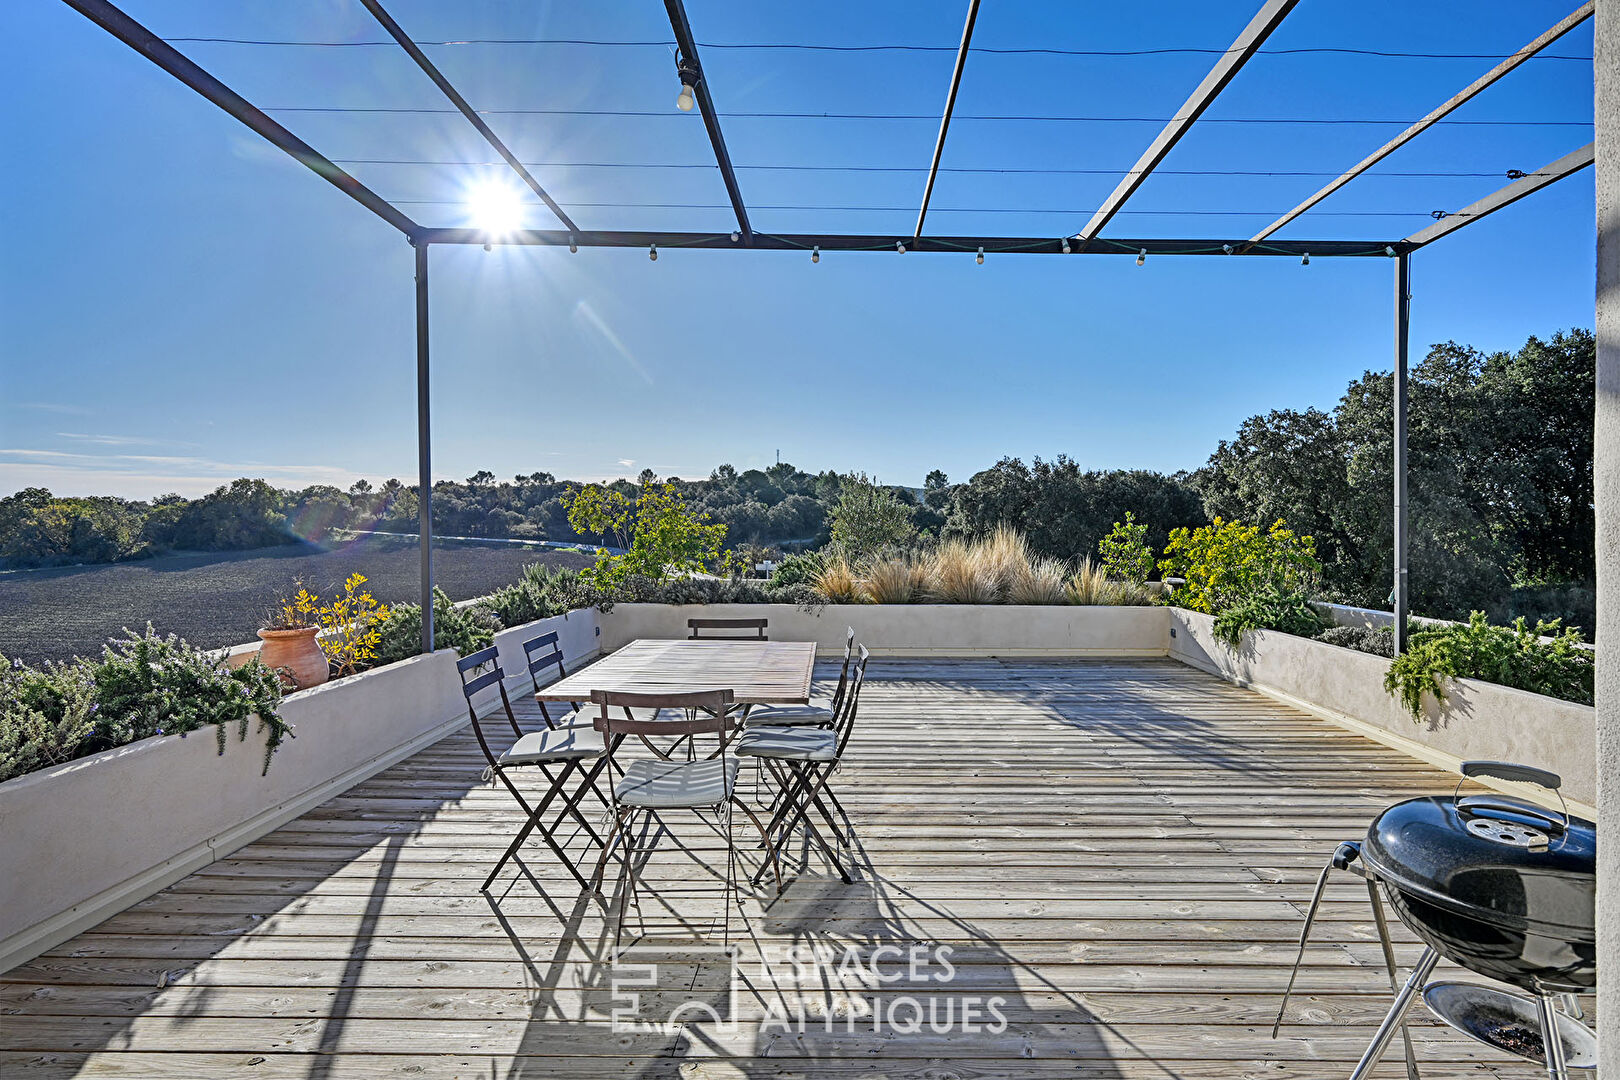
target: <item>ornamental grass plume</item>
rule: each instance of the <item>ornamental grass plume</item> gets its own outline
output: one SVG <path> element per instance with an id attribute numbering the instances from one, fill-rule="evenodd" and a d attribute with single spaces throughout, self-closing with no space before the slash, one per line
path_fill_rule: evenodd
<path id="1" fill-rule="evenodd" d="M 1014 568 L 1011 580 L 1007 586 L 1005 596 L 1008 603 L 1024 605 L 1044 605 L 1063 604 L 1067 602 L 1066 587 L 1067 566 L 1061 561 L 1047 556 L 1033 556 Z"/>
<path id="2" fill-rule="evenodd" d="M 889 557 L 873 560 L 866 568 L 861 584 L 867 599 L 875 604 L 904 604 L 920 602 L 928 595 L 930 577 L 926 563 L 904 555 L 894 555 Z"/>
<path id="3" fill-rule="evenodd" d="M 974 556 L 993 582 L 994 591 L 998 600 L 1006 596 L 1015 579 L 1029 570 L 1031 554 L 1025 535 L 1010 527 L 1004 525 L 999 527 L 988 536 L 977 541 L 971 546 Z"/>
<path id="4" fill-rule="evenodd" d="M 989 560 L 982 558 L 976 548 L 958 540 L 946 540 L 933 551 L 929 560 L 930 593 L 939 602 L 957 604 L 987 604 L 996 602 L 998 595 L 997 581 Z"/>
<path id="5" fill-rule="evenodd" d="M 864 599 L 859 579 L 842 552 L 825 557 L 814 579 L 814 586 L 817 592 L 830 603 L 861 603 Z"/>
<path id="6" fill-rule="evenodd" d="M 1084 606 L 1113 605 L 1123 603 L 1125 588 L 1121 583 L 1110 580 L 1104 568 L 1088 556 L 1080 561 L 1075 570 L 1069 577 L 1065 587 L 1065 593 L 1069 603 Z"/>

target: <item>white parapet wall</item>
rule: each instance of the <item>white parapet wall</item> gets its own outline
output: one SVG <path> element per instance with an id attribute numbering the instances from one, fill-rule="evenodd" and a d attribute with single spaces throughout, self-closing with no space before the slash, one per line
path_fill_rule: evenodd
<path id="1" fill-rule="evenodd" d="M 617 604 L 601 617 L 601 649 L 609 652 L 639 638 L 687 638 L 689 618 L 767 618 L 772 639 L 816 642 L 820 654 L 841 654 L 848 626 L 857 630 L 857 639 L 878 656 L 1146 656 L 1165 656 L 1168 649 L 1169 610 L 1164 607 L 964 605 L 825 605 L 807 609 L 794 605 L 733 604 L 699 605 Z"/>
<path id="2" fill-rule="evenodd" d="M 0 783 L 0 971 L 27 960 L 266 833 L 465 724 L 467 710 L 458 688 L 454 650 L 444 650 L 286 696 L 280 713 L 294 728 L 263 776 L 264 735 L 251 718 L 246 741 L 239 741 L 233 724 L 220 757 L 214 728 L 145 740 Z"/>
<path id="3" fill-rule="evenodd" d="M 280 714 L 294 729 L 263 776 L 264 736 L 252 718 L 246 741 L 239 741 L 233 725 L 220 757 L 214 728 L 145 740 L 0 783 L 0 971 L 25 961 L 252 841 L 460 728 L 469 719 L 452 650 L 444 649 L 286 696 Z M 532 689 L 521 642 L 555 630 L 569 670 L 599 654 L 598 612 L 589 608 L 507 630 L 495 639 L 513 699 Z M 492 687 L 476 703 L 481 714 L 500 699 Z M 236 650 L 244 662 L 257 646 Z M 540 681 L 556 678 L 555 668 L 546 669 Z"/>
<path id="4" fill-rule="evenodd" d="M 1589 815 L 1596 793 L 1594 708 L 1472 679 L 1449 680 L 1445 706 L 1429 700 L 1423 721 L 1415 720 L 1383 686 L 1389 659 L 1278 632 L 1263 631 L 1246 634 L 1242 647 L 1235 651 L 1214 637 L 1212 617 L 1178 608 L 1171 610 L 1170 657 L 1266 693 L 1450 771 L 1456 771 L 1463 760 L 1515 760 L 1550 770 L 1564 777 L 1564 796 Z"/>

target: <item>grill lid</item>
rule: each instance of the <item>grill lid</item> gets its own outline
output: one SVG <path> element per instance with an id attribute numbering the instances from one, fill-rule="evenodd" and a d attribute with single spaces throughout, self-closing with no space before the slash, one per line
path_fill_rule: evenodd
<path id="1" fill-rule="evenodd" d="M 1504 929 L 1534 932 L 1573 942 L 1595 942 L 1596 830 L 1592 822 L 1555 813 L 1524 800 L 1493 794 L 1464 797 L 1424 797 L 1393 805 L 1373 820 L 1361 852 L 1367 867 L 1392 886 L 1448 910 Z"/>

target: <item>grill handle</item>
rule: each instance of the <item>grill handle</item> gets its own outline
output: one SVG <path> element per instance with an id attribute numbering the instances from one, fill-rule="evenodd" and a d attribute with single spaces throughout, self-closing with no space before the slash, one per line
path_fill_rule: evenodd
<path id="1" fill-rule="evenodd" d="M 1552 791 L 1557 791 L 1561 785 L 1561 776 L 1553 772 L 1526 765 L 1508 762 L 1479 760 L 1462 762 L 1460 770 L 1463 777 L 1486 776 L 1512 782 L 1521 782 L 1535 784 Z"/>
<path id="2" fill-rule="evenodd" d="M 1518 763 L 1477 760 L 1461 762 L 1460 770 L 1462 777 L 1486 776 L 1507 781 L 1536 784 L 1553 793 L 1558 800 L 1563 820 L 1562 826 L 1550 831 L 1556 836 L 1567 832 L 1570 814 L 1560 790 L 1561 778 L 1557 773 Z M 1507 809 L 1517 813 L 1525 812 L 1521 807 L 1506 807 L 1493 803 L 1490 796 L 1473 796 L 1461 801 L 1481 810 L 1500 812 Z M 1454 800 L 1461 789 L 1462 782 L 1460 779 L 1453 793 Z"/>

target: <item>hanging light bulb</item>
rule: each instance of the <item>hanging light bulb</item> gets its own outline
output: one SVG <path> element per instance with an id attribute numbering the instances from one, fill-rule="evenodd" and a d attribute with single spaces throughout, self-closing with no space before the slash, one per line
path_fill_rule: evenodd
<path id="1" fill-rule="evenodd" d="M 678 77 L 681 85 L 676 101 L 676 106 L 680 111 L 689 112 L 693 109 L 695 102 L 695 88 L 700 78 L 700 73 L 696 66 L 684 60 L 678 61 L 677 68 Z"/>
<path id="2" fill-rule="evenodd" d="M 985 260 L 985 255 L 983 247 L 979 247 L 977 252 L 976 259 L 976 263 L 982 266 Z"/>
<path id="3" fill-rule="evenodd" d="M 737 230 L 731 230 L 730 237 L 731 242 L 736 243 L 740 241 L 740 232 Z"/>
<path id="4" fill-rule="evenodd" d="M 903 241 L 897 241 L 896 246 L 897 252 L 901 254 L 906 254 L 907 249 Z"/>
<path id="5" fill-rule="evenodd" d="M 658 255 L 656 244 L 651 244 L 649 250 L 649 257 L 650 261 L 657 261 Z"/>
<path id="6" fill-rule="evenodd" d="M 482 245 L 483 249 L 486 253 L 492 251 L 492 245 L 487 242 Z"/>
<path id="7" fill-rule="evenodd" d="M 1225 254 L 1229 255 L 1233 254 L 1234 249 L 1231 244 L 1223 244 L 1222 249 Z"/>
<path id="8" fill-rule="evenodd" d="M 569 244 L 569 250 L 571 254 L 577 254 L 578 249 L 577 238 L 571 234 Z"/>
<path id="9" fill-rule="evenodd" d="M 1304 252 L 1302 255 L 1301 266 L 1308 266 L 1310 262 L 1310 256 L 1308 252 Z"/>
<path id="10" fill-rule="evenodd" d="M 1145 265 L 1145 261 L 1147 254 L 1147 249 L 1141 249 L 1136 260 L 1136 264 L 1138 267 Z"/>
<path id="11" fill-rule="evenodd" d="M 1062 253 L 1066 255 L 1071 254 L 1072 250 L 1069 238 L 1064 237 L 1061 242 L 1061 247 Z"/>
<path id="12" fill-rule="evenodd" d="M 815 246 L 813 249 L 811 259 L 812 263 L 818 264 L 820 260 L 819 246 Z"/>

